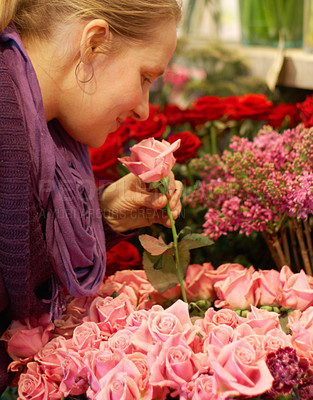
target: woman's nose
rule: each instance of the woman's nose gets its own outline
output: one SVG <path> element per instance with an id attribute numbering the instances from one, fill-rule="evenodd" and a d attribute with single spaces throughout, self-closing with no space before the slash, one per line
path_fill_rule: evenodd
<path id="1" fill-rule="evenodd" d="M 133 112 L 133 116 L 132 117 L 137 120 L 142 121 L 146 120 L 149 116 L 149 91 L 147 91 L 147 92 L 143 94 L 141 103 L 136 106 L 132 111 Z"/>

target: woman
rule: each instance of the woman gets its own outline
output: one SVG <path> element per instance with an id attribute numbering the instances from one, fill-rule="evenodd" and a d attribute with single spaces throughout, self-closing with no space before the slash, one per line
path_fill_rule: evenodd
<path id="1" fill-rule="evenodd" d="M 149 86 L 165 69 L 176 47 L 176 29 L 180 16 L 180 7 L 175 0 L 53 0 L 4 0 L 0 6 L 0 251 L 0 332 L 4 330 L 12 319 L 19 319 L 49 311 L 52 318 L 60 317 L 66 292 L 78 297 L 95 293 L 104 276 L 106 250 L 134 229 L 157 222 L 170 226 L 167 216 L 162 210 L 166 203 L 166 196 L 150 192 L 132 173 L 110 185 L 105 184 L 99 194 L 95 188 L 86 145 L 93 147 L 101 146 L 109 133 L 116 130 L 127 116 L 141 121 L 148 117 Z M 180 214 L 182 185 L 171 176 L 170 204 L 175 218 Z M 10 382 L 5 368 L 9 361 L 3 347 L 0 356 L 0 392 Z"/>

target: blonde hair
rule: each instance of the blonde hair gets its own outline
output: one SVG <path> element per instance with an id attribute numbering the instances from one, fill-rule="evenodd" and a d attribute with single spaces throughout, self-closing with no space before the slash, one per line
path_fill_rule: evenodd
<path id="1" fill-rule="evenodd" d="M 181 6 L 177 0 L 60 0 L 1 0 L 0 9 L 0 32 L 11 22 L 14 23 L 22 37 L 35 37 L 41 39 L 49 39 L 52 33 L 54 25 L 61 22 L 68 22 L 80 20 L 88 20 L 96 18 L 105 19 L 108 23 L 113 34 L 121 39 L 131 41 L 144 41 L 148 40 L 152 37 L 156 27 L 161 23 L 173 20 L 178 24 L 181 17 Z"/>

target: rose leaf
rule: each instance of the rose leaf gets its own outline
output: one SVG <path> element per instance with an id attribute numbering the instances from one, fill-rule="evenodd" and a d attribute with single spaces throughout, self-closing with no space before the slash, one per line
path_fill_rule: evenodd
<path id="1" fill-rule="evenodd" d="M 167 250 L 173 247 L 173 243 L 167 244 L 164 241 L 161 236 L 158 239 L 152 236 L 145 234 L 139 236 L 139 239 L 141 244 L 143 248 L 153 256 L 157 256 L 162 254 Z"/>
<path id="2" fill-rule="evenodd" d="M 213 244 L 213 241 L 206 236 L 199 234 L 193 233 L 188 235 L 184 236 L 178 244 L 178 248 L 180 253 L 182 253 L 185 251 L 211 245 Z"/>
<path id="3" fill-rule="evenodd" d="M 146 251 L 144 251 L 143 256 L 143 265 L 148 279 L 152 285 L 158 292 L 162 293 L 179 283 L 178 278 L 176 272 L 176 266 L 174 257 L 174 253 L 173 249 L 169 249 L 161 255 L 154 256 L 150 254 Z"/>

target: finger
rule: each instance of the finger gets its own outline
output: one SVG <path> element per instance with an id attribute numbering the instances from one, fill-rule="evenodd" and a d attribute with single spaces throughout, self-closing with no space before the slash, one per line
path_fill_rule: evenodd
<path id="1" fill-rule="evenodd" d="M 167 203 L 167 198 L 165 195 L 158 192 L 148 192 L 138 193 L 137 191 L 136 195 L 133 200 L 133 204 L 139 208 L 144 207 L 148 209 L 152 209 L 156 210 L 161 209 L 165 207 Z"/>
<path id="2" fill-rule="evenodd" d="M 143 208 L 144 209 L 140 209 L 138 213 L 138 217 L 139 217 L 135 223 L 139 225 L 137 227 L 149 226 L 155 223 L 165 225 L 168 219 L 169 220 L 168 216 L 166 212 L 162 210 L 149 209 Z"/>
<path id="3" fill-rule="evenodd" d="M 183 189 L 183 184 L 179 181 L 175 181 L 175 186 L 176 184 L 175 190 L 173 194 L 170 198 L 169 201 L 169 205 L 172 210 L 173 210 L 179 205 Z"/>
<path id="4" fill-rule="evenodd" d="M 169 188 L 168 190 L 170 198 L 174 193 L 176 189 L 175 177 L 173 172 L 171 170 L 169 174 L 168 173 L 169 181 Z"/>
<path id="5" fill-rule="evenodd" d="M 150 225 L 154 223 L 160 224 L 169 228 L 171 227 L 171 223 L 169 218 L 167 212 L 162 210 L 152 210 L 154 211 L 154 215 L 152 219 L 151 217 L 149 220 Z"/>

